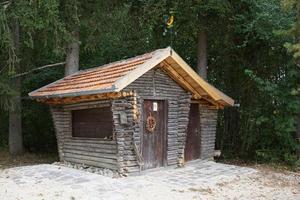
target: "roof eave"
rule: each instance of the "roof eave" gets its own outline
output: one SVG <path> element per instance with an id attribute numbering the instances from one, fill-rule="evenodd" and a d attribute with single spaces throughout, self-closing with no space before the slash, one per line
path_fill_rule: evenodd
<path id="1" fill-rule="evenodd" d="M 191 77 L 205 90 L 210 95 L 213 100 L 225 106 L 233 106 L 234 104 L 234 100 L 207 82 L 196 73 L 180 56 L 173 50 L 171 52 L 171 58 L 181 66 L 190 76 Z M 210 88 L 209 90 L 206 88 Z M 221 93 L 222 95 L 219 94 Z"/>
<path id="2" fill-rule="evenodd" d="M 225 107 L 228 106 L 234 106 L 234 100 L 230 101 L 226 100 L 226 101 L 222 99 L 217 101 L 217 102 L 223 106 Z"/>
<path id="3" fill-rule="evenodd" d="M 28 94 L 31 99 L 43 99 L 58 98 L 73 97 L 87 95 L 91 95 L 107 93 L 116 92 L 116 89 L 114 85 L 111 88 L 105 89 L 92 90 L 84 91 L 75 92 L 67 93 L 58 94 L 44 95 L 34 95 L 35 92 L 32 92 Z"/>
<path id="4" fill-rule="evenodd" d="M 186 73 L 188 75 L 193 79 L 193 81 L 198 83 L 199 87 L 203 89 L 210 97 L 212 101 L 214 101 L 216 105 L 220 105 L 221 107 L 228 106 L 234 106 L 234 100 L 210 84 L 200 77 L 172 48 L 168 47 L 167 48 L 158 50 L 154 53 L 152 58 L 147 61 L 137 68 L 128 73 L 124 76 L 116 81 L 114 83 L 110 88 L 104 89 L 97 89 L 91 90 L 56 94 L 44 95 L 38 95 L 39 91 L 40 91 L 44 88 L 54 84 L 61 80 L 61 79 L 41 88 L 29 93 L 29 97 L 33 99 L 41 99 L 62 98 L 75 97 L 79 96 L 94 95 L 106 93 L 119 92 L 121 91 L 130 84 L 138 78 L 156 66 L 164 60 L 168 58 L 172 58 L 172 60 L 176 62 Z"/>

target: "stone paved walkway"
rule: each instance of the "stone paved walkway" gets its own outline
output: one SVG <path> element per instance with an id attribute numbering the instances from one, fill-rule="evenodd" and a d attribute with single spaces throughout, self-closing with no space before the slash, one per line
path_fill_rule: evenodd
<path id="1" fill-rule="evenodd" d="M 229 165 L 221 164 L 213 162 L 196 161 L 187 165 L 183 168 L 173 169 L 165 168 L 145 173 L 139 176 L 115 179 L 74 169 L 53 165 L 39 165 L 13 168 L 0 171 L 0 199 L 3 200 L 17 199 L 21 200 L 48 199 L 86 199 L 90 200 L 109 199 L 170 199 L 174 200 L 179 199 L 206 199 L 207 195 L 210 195 L 211 188 L 218 187 L 222 184 L 236 181 L 245 176 L 251 176 L 258 173 L 254 169 Z"/>
<path id="2" fill-rule="evenodd" d="M 255 172 L 257 171 L 251 168 L 240 167 L 232 165 L 221 164 L 210 161 L 207 162 L 203 161 L 197 161 L 192 163 L 191 163 L 183 168 L 173 170 L 165 169 L 159 171 L 147 173 L 145 177 L 152 179 L 153 182 L 154 180 L 153 178 L 169 185 L 179 186 L 181 187 L 183 186 L 188 187 L 198 185 L 208 185 L 208 184 L 212 185 L 218 182 L 223 179 L 228 179 L 236 177 L 234 175 L 247 174 Z"/>

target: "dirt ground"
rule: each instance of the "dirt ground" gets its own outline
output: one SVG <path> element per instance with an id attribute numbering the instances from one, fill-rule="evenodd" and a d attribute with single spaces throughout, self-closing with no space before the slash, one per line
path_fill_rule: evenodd
<path id="1" fill-rule="evenodd" d="M 48 200 L 59 199 L 63 200 L 67 199 L 76 200 L 92 200 L 111 199 L 116 200 L 147 199 L 151 200 L 156 199 L 176 200 L 189 199 L 193 200 L 220 199 L 248 199 L 255 200 L 270 199 L 287 200 L 300 199 L 300 173 L 284 171 L 283 173 L 265 168 L 261 169 L 256 169 L 232 165 L 217 163 L 210 161 L 198 161 L 187 164 L 184 168 L 163 168 L 140 174 L 142 175 L 115 179 L 83 171 L 61 166 L 45 164 L 18 167 L 0 170 L 0 199 L 11 200 Z"/>
<path id="2" fill-rule="evenodd" d="M 20 156 L 13 157 L 9 155 L 8 151 L 0 149 L 0 169 L 4 169 L 14 167 L 30 165 L 39 164 L 52 163 L 58 160 L 57 155 L 53 154 L 41 154 L 25 153 L 24 155 Z"/>
<path id="3" fill-rule="evenodd" d="M 295 199 L 296 200 L 300 199 L 300 174 L 292 173 L 286 173 L 288 172 L 281 173 L 269 170 L 265 170 L 260 167 L 256 173 L 250 174 L 245 176 L 241 174 L 231 181 L 227 181 L 216 183 L 217 187 L 209 188 L 209 194 L 206 195 L 208 199 L 266 199 L 291 200 Z"/>

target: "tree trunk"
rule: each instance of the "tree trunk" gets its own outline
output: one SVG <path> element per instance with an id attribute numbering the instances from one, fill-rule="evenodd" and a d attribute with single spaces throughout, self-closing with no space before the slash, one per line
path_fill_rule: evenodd
<path id="1" fill-rule="evenodd" d="M 297 117 L 296 115 L 296 131 L 298 142 L 299 145 L 300 143 L 300 113 Z M 300 58 L 298 58 L 296 62 L 297 65 L 300 66 Z M 300 158 L 300 149 L 298 149 L 297 155 L 298 153 L 298 158 Z M 298 40 L 299 46 L 300 44 L 300 37 L 299 35 Z M 299 14 L 298 17 L 300 21 L 300 12 L 299 10 Z"/>
<path id="2" fill-rule="evenodd" d="M 21 78 L 15 78 L 14 83 L 14 87 L 16 94 L 13 99 L 12 102 L 12 107 L 10 111 L 9 112 L 9 150 L 10 154 L 15 155 L 19 155 L 23 153 L 23 146 L 22 129 L 21 108 Z"/>
<path id="3" fill-rule="evenodd" d="M 298 143 L 300 143 L 300 116 L 299 114 L 296 118 L 296 131 L 297 135 Z M 298 153 L 298 158 L 300 158 L 300 149 L 298 149 L 297 155 Z"/>
<path id="4" fill-rule="evenodd" d="M 23 153 L 24 152 L 23 145 L 22 128 L 21 107 L 21 77 L 12 79 L 13 83 L 12 84 L 16 93 L 12 100 L 12 107 L 9 112 L 9 152 L 13 155 L 18 155 Z M 19 23 L 20 22 L 16 21 L 14 27 L 14 43 L 16 55 L 19 57 L 20 39 Z M 18 59 L 15 65 L 15 69 L 18 73 L 20 69 L 20 64 Z"/>
<path id="5" fill-rule="evenodd" d="M 79 44 L 79 31 L 75 31 L 72 33 L 73 39 L 68 45 L 66 51 L 66 59 L 65 72 L 65 76 L 67 76 L 74 73 L 79 70 L 79 49 L 80 51 Z"/>
<path id="6" fill-rule="evenodd" d="M 299 113 L 297 117 L 296 115 L 296 135 L 297 133 L 298 144 L 300 144 L 300 115 Z M 298 1 L 294 1 L 296 2 L 297 18 L 298 24 L 300 21 L 300 2 Z M 298 44 L 300 45 L 300 35 L 298 35 L 296 36 Z M 296 63 L 299 67 L 300 65 L 300 58 L 299 58 L 296 61 Z M 300 158 L 300 149 L 299 148 L 297 153 L 298 155 L 299 160 Z M 295 26 L 300 26 L 299 24 Z"/>
<path id="7" fill-rule="evenodd" d="M 199 30 L 198 34 L 197 49 L 197 71 L 198 73 L 203 79 L 207 80 L 207 39 L 206 32 L 203 30 Z"/>

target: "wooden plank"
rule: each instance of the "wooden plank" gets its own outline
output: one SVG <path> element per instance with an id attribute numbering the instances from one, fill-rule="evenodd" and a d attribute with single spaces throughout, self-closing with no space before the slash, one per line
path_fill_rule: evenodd
<path id="1" fill-rule="evenodd" d="M 66 150 L 71 150 L 86 151 L 99 153 L 112 154 L 117 154 L 117 148 L 115 149 L 108 149 L 96 147 L 91 147 L 73 146 L 65 145 L 63 148 Z"/>
<path id="2" fill-rule="evenodd" d="M 205 105 L 212 109 L 217 109 L 221 107 L 219 107 L 220 105 L 213 104 L 205 99 L 201 98 L 203 99 L 193 99 L 192 98 L 191 103 L 196 103 L 200 104 Z"/>
<path id="3" fill-rule="evenodd" d="M 104 101 L 99 101 L 97 102 L 93 101 L 91 102 L 86 102 L 75 104 L 67 105 L 63 107 L 64 110 L 69 111 L 82 109 L 95 108 L 109 107 L 111 106 L 110 102 L 106 101 L 102 102 Z"/>
<path id="4" fill-rule="evenodd" d="M 121 98 L 134 95 L 133 94 L 132 90 L 128 92 L 114 92 L 98 94 L 86 95 L 72 97 L 54 98 L 48 98 L 37 99 L 37 101 L 51 105 L 58 105 L 73 104 L 83 102 L 100 100 L 115 99 Z"/>
<path id="5" fill-rule="evenodd" d="M 112 164 L 117 164 L 117 160 L 113 159 L 102 158 L 89 155 L 85 155 L 72 153 L 68 153 L 64 152 L 64 156 L 65 158 L 69 158 L 85 160 L 95 161 L 98 162 Z"/>
<path id="6" fill-rule="evenodd" d="M 193 102 L 190 106 L 189 120 L 185 148 L 185 152 L 184 157 L 186 161 L 190 161 L 192 160 L 199 159 L 200 157 L 201 144 L 200 125 L 199 105 L 197 104 L 193 104 Z"/>
<path id="7" fill-rule="evenodd" d="M 68 142 L 90 143 L 99 144 L 107 144 L 116 145 L 116 141 L 112 140 L 107 140 L 100 138 L 87 138 L 71 137 L 67 137 L 63 139 Z"/>
<path id="8" fill-rule="evenodd" d="M 80 155 L 89 156 L 100 158 L 105 158 L 115 160 L 117 160 L 117 155 L 115 154 L 110 154 L 102 153 L 91 151 L 80 150 L 76 150 L 68 148 L 64 148 L 64 152 L 65 154 L 67 153 Z"/>
<path id="9" fill-rule="evenodd" d="M 102 168 L 106 168 L 114 170 L 118 170 L 117 164 L 112 164 L 100 162 L 96 161 L 88 160 L 81 159 L 68 157 L 63 160 L 68 161 L 74 163 L 84 164 L 88 165 Z"/>
<path id="10" fill-rule="evenodd" d="M 164 166 L 166 162 L 166 141 L 167 119 L 166 115 L 167 111 L 167 107 L 165 101 L 153 100 L 144 100 L 143 107 L 143 119 L 147 119 L 148 116 L 153 116 L 156 121 L 156 126 L 153 133 L 150 133 L 147 129 L 146 125 L 143 126 L 143 141 L 142 154 L 144 162 L 143 169 L 147 169 L 151 168 Z M 157 103 L 157 111 L 154 111 L 153 103 Z"/>
<path id="11" fill-rule="evenodd" d="M 95 147 L 103 149 L 116 149 L 116 146 L 114 145 L 107 145 L 101 144 L 85 143 L 78 143 L 68 142 L 64 142 L 64 145 L 73 146 L 89 147 Z"/>

